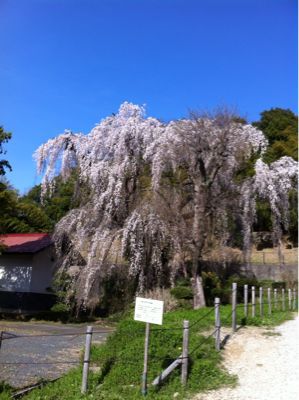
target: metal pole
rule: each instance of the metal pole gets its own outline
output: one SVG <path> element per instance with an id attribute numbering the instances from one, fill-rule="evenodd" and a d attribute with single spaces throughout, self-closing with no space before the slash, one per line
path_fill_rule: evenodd
<path id="1" fill-rule="evenodd" d="M 293 292 L 293 309 L 295 312 L 296 308 L 296 290 L 294 287 Z"/>
<path id="2" fill-rule="evenodd" d="M 145 396 L 147 393 L 147 383 L 148 357 L 149 340 L 150 328 L 150 323 L 146 323 L 145 337 L 144 352 L 144 365 L 142 379 L 142 394 Z"/>
<path id="3" fill-rule="evenodd" d="M 260 311 L 260 316 L 263 317 L 263 287 L 260 287 L 259 290 L 259 295 Z"/>
<path id="4" fill-rule="evenodd" d="M 183 325 L 183 339 L 182 358 L 181 378 L 181 382 L 183 386 L 187 384 L 188 370 L 188 358 L 189 338 L 189 322 L 188 320 L 184 320 Z"/>
<path id="5" fill-rule="evenodd" d="M 248 316 L 248 286 L 246 283 L 244 286 L 244 313 L 246 319 Z"/>
<path id="6" fill-rule="evenodd" d="M 289 309 L 290 311 L 292 308 L 292 292 L 290 288 L 288 290 L 288 295 Z"/>
<path id="7" fill-rule="evenodd" d="M 93 330 L 92 326 L 87 326 L 86 335 L 85 351 L 84 356 L 83 366 L 82 383 L 81 392 L 82 394 L 86 393 L 88 384 L 88 377 L 90 358 L 90 352 L 92 337 L 92 330 Z"/>
<path id="8" fill-rule="evenodd" d="M 220 337 L 221 322 L 220 321 L 220 298 L 215 298 L 214 302 L 215 312 L 215 347 L 218 352 L 220 349 L 221 342 Z"/>
<path id="9" fill-rule="evenodd" d="M 237 327 L 236 319 L 236 315 L 237 297 L 237 283 L 232 283 L 232 331 L 235 332 Z"/>
<path id="10" fill-rule="evenodd" d="M 255 288 L 256 287 L 252 286 L 252 294 L 251 292 L 252 298 L 252 317 L 255 317 L 255 306 L 256 308 L 255 301 Z"/>
<path id="11" fill-rule="evenodd" d="M 274 291 L 274 309 L 277 310 L 277 288 L 275 288 Z"/>
<path id="12" fill-rule="evenodd" d="M 272 312 L 271 301 L 271 288 L 268 288 L 268 313 L 270 316 Z"/>

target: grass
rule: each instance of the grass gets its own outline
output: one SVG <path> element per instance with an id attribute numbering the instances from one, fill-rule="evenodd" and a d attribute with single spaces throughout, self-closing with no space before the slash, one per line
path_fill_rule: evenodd
<path id="1" fill-rule="evenodd" d="M 194 393 L 227 385 L 232 386 L 236 384 L 237 378 L 231 375 L 221 367 L 221 353 L 215 351 L 213 337 L 208 337 L 214 329 L 214 308 L 206 308 L 198 310 L 181 310 L 165 313 L 162 327 L 151 325 L 148 372 L 148 380 L 149 384 L 157 376 L 176 358 L 180 355 L 182 343 L 182 329 L 183 319 L 190 320 L 190 337 L 189 348 L 190 358 L 188 384 L 184 389 L 180 383 L 180 369 L 178 368 L 171 374 L 165 384 L 158 388 L 154 388 L 149 385 L 148 398 L 154 400 L 171 399 L 176 392 L 176 398 L 181 399 L 188 398 Z M 72 370 L 60 379 L 39 389 L 34 390 L 23 398 L 29 400 L 77 400 L 82 399 L 115 400 L 135 400 L 144 398 L 140 392 L 141 376 L 143 368 L 143 353 L 145 324 L 133 320 L 133 315 L 130 313 L 120 321 L 114 334 L 110 336 L 105 344 L 92 346 L 91 359 L 91 365 L 100 367 L 100 372 L 90 373 L 88 394 L 80 395 L 82 369 L 78 368 Z M 288 311 L 276 311 L 269 315 L 266 305 L 264 309 L 264 317 L 262 318 L 258 315 L 254 317 L 248 316 L 245 321 L 243 306 L 237 306 L 237 323 L 258 326 L 264 326 L 270 328 L 292 318 L 292 313 Z M 221 306 L 221 318 L 223 326 L 231 326 L 231 305 Z M 258 304 L 255 311 L 259 313 Z M 0 397 L 1 400 L 9 397 Z"/>

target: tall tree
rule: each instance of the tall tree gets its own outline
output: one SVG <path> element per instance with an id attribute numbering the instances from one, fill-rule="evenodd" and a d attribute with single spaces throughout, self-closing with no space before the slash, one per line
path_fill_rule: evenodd
<path id="1" fill-rule="evenodd" d="M 212 116 L 194 115 L 190 118 L 165 124 L 153 118 L 145 118 L 144 108 L 124 102 L 118 113 L 105 119 L 87 135 L 75 134 L 68 131 L 40 146 L 35 155 L 39 171 L 44 171 L 42 194 L 53 188 L 55 173 L 58 169 L 62 177 L 67 178 L 74 167 L 79 168 L 78 181 L 90 185 L 90 199 L 85 205 L 69 212 L 56 226 L 55 238 L 59 259 L 59 270 L 69 272 L 71 277 L 70 292 L 79 306 L 95 308 L 101 293 L 101 283 L 104 277 L 126 270 L 131 281 L 136 280 L 137 291 L 142 291 L 154 285 L 158 286 L 169 282 L 179 261 L 186 260 L 180 253 L 185 252 L 192 261 L 192 272 L 194 287 L 194 307 L 205 305 L 201 276 L 201 265 L 204 251 L 209 245 L 209 238 L 217 234 L 221 238 L 227 230 L 228 213 L 242 213 L 244 246 L 249 251 L 251 230 L 255 214 L 255 202 L 258 195 L 270 202 L 275 233 L 279 238 L 281 222 L 287 222 L 287 194 L 297 173 L 296 164 L 291 158 L 285 157 L 269 166 L 260 159 L 266 149 L 267 141 L 262 132 L 226 113 L 221 113 Z"/>
<path id="2" fill-rule="evenodd" d="M 273 109 L 262 111 L 260 120 L 252 124 L 264 133 L 269 142 L 269 146 L 266 153 L 264 155 L 264 160 L 268 163 L 275 161 L 284 156 L 289 156 L 298 161 L 298 118 L 291 110 L 279 108 L 271 108 Z"/>
<path id="3" fill-rule="evenodd" d="M 2 179 L 0 182 L 0 234 L 9 233 L 17 233 L 40 232 L 48 232 L 52 230 L 53 226 L 50 220 L 41 208 L 34 204 L 27 201 L 27 202 L 22 201 L 17 192 L 14 188 L 10 186 L 8 182 Z"/>
<path id="4" fill-rule="evenodd" d="M 10 132 L 6 132 L 2 126 L 0 126 L 0 155 L 6 153 L 5 148 L 4 150 L 3 144 L 7 143 L 11 138 L 11 134 Z M 5 169 L 9 169 L 10 170 L 12 169 L 8 161 L 4 159 L 0 159 L 0 176 L 3 175 L 5 175 Z"/>
<path id="5" fill-rule="evenodd" d="M 290 109 L 274 108 L 262 112 L 260 120 L 253 123 L 254 125 L 264 133 L 269 142 L 268 148 L 263 157 L 264 161 L 269 164 L 285 156 L 291 157 L 295 160 L 298 160 L 298 118 Z M 293 200 L 297 198 L 297 194 L 296 190 L 290 193 L 290 202 L 291 206 L 290 215 L 290 221 L 286 232 L 289 236 L 289 240 L 295 245 L 298 243 L 298 210 L 297 201 Z M 269 204 L 258 201 L 258 207 L 256 229 L 261 230 L 266 230 L 271 226 L 272 222 L 270 217 L 270 211 Z"/>

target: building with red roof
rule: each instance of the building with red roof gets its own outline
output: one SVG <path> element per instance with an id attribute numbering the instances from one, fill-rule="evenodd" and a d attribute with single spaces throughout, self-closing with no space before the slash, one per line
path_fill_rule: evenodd
<path id="1" fill-rule="evenodd" d="M 54 266 L 54 247 L 50 235 L 45 233 L 0 234 L 0 312 L 15 311 L 22 313 L 45 310 L 53 304 L 54 298 L 51 290 Z"/>

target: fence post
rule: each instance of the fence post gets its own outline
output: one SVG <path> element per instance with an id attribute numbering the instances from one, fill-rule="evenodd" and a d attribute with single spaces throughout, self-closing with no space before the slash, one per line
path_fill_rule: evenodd
<path id="1" fill-rule="evenodd" d="M 288 290 L 288 295 L 289 309 L 290 311 L 292 308 L 292 293 L 290 287 Z"/>
<path id="2" fill-rule="evenodd" d="M 244 313 L 246 319 L 248 316 L 248 286 L 246 283 L 244 286 Z"/>
<path id="3" fill-rule="evenodd" d="M 255 286 L 252 286 L 252 294 L 251 292 L 252 296 L 252 317 L 255 317 L 255 307 L 256 309 L 255 300 Z"/>
<path id="4" fill-rule="evenodd" d="M 295 312 L 296 308 L 296 290 L 294 287 L 293 292 L 293 309 Z"/>
<path id="5" fill-rule="evenodd" d="M 268 293 L 268 313 L 270 316 L 272 312 L 271 301 L 271 288 L 269 288 L 267 289 Z"/>
<path id="6" fill-rule="evenodd" d="M 274 291 L 274 308 L 276 311 L 277 307 L 277 288 L 275 288 Z"/>
<path id="7" fill-rule="evenodd" d="M 214 302 L 215 312 L 215 347 L 218 352 L 220 349 L 220 342 L 221 344 L 220 335 L 221 324 L 220 317 L 220 298 L 215 298 Z"/>
<path id="8" fill-rule="evenodd" d="M 267 263 L 266 262 L 265 257 L 265 253 L 263 251 L 263 264 Z"/>
<path id="9" fill-rule="evenodd" d="M 150 323 L 147 322 L 146 325 L 145 335 L 144 352 L 144 362 L 142 380 L 142 394 L 145 396 L 147 393 L 147 373 L 148 357 L 149 341 L 150 327 Z"/>
<path id="10" fill-rule="evenodd" d="M 182 357 L 181 377 L 181 381 L 182 385 L 186 385 L 187 383 L 188 369 L 188 358 L 189 338 L 189 321 L 184 319 L 183 324 L 183 338 Z"/>
<path id="11" fill-rule="evenodd" d="M 232 329 L 234 333 L 236 330 L 237 325 L 236 322 L 236 315 L 237 297 L 237 283 L 232 283 Z"/>
<path id="12" fill-rule="evenodd" d="M 286 308 L 285 299 L 285 290 L 286 289 L 282 288 L 282 309 L 284 312 Z"/>
<path id="13" fill-rule="evenodd" d="M 93 329 L 92 326 L 87 326 L 86 335 L 85 349 L 83 365 L 82 383 L 81 392 L 82 394 L 86 393 L 88 384 L 88 377 L 90 358 L 90 352 L 92 337 L 92 333 Z"/>
<path id="14" fill-rule="evenodd" d="M 260 312 L 260 316 L 263 317 L 263 287 L 260 287 L 259 290 L 259 298 Z"/>

